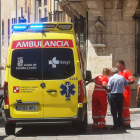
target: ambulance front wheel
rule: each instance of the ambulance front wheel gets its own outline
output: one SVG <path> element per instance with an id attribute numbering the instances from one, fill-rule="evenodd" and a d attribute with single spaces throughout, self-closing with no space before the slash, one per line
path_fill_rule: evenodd
<path id="1" fill-rule="evenodd" d="M 6 135 L 15 135 L 15 124 L 9 123 L 5 123 L 5 131 Z"/>

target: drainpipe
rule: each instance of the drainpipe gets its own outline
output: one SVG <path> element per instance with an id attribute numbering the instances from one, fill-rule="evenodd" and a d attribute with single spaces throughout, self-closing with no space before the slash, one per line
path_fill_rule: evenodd
<path id="1" fill-rule="evenodd" d="M 36 22 L 36 0 L 34 0 L 34 22 Z"/>
<path id="2" fill-rule="evenodd" d="M 1 37 L 0 39 L 0 65 L 1 63 Z M 0 1 L 0 14 L 1 12 L 1 0 Z M 1 14 L 0 16 L 0 28 L 1 26 Z M 0 84 L 1 86 L 2 79 L 0 78 Z M 0 76 L 1 78 L 2 77 L 1 73 L 1 69 L 0 71 Z M 0 30 L 0 35 L 2 35 L 1 31 L 1 27 Z"/>
<path id="3" fill-rule="evenodd" d="M 16 1 L 16 24 L 17 22 L 17 0 Z"/>
<path id="4" fill-rule="evenodd" d="M 137 74 L 137 37 L 136 24 L 136 18 L 135 20 L 135 77 Z"/>

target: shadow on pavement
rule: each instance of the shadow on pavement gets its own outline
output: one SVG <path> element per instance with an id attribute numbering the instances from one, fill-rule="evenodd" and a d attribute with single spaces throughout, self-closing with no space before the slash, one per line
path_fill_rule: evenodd
<path id="1" fill-rule="evenodd" d="M 7 136 L 6 135 L 4 136 L 0 136 L 0 140 L 4 140 Z"/>
<path id="2" fill-rule="evenodd" d="M 94 130 L 93 131 L 92 126 L 90 123 L 87 127 L 87 132 L 82 134 L 83 133 L 79 134 L 77 131 L 76 127 L 70 126 L 38 126 L 28 127 L 24 127 L 16 133 L 17 138 L 18 137 L 33 136 L 51 136 L 68 135 L 92 135 L 97 134 L 95 135 L 108 134 L 117 134 L 128 133 L 125 129 L 119 130 L 109 130 L 111 129 L 105 130 L 100 129 Z M 107 125 L 108 128 L 111 128 L 112 126 Z"/>

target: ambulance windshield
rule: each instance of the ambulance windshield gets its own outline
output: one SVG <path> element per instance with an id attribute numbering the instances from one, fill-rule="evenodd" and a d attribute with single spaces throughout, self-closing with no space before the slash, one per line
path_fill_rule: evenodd
<path id="1" fill-rule="evenodd" d="M 75 71 L 75 67 L 74 60 L 73 51 L 72 49 L 60 48 L 40 48 L 36 49 L 20 49 L 14 50 L 12 54 L 11 71 L 11 75 L 16 78 L 22 80 L 54 80 L 65 79 L 70 77 L 74 75 Z"/>

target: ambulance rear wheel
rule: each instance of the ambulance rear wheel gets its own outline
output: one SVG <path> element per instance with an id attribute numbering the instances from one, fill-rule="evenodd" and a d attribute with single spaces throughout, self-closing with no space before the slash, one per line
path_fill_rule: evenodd
<path id="1" fill-rule="evenodd" d="M 7 123 L 5 123 L 5 131 L 6 135 L 15 135 L 15 124 Z"/>
<path id="2" fill-rule="evenodd" d="M 79 124 L 78 125 L 78 132 L 81 133 L 86 133 L 87 121 L 87 112 L 86 115 L 84 119 L 84 121 L 83 121 Z"/>

